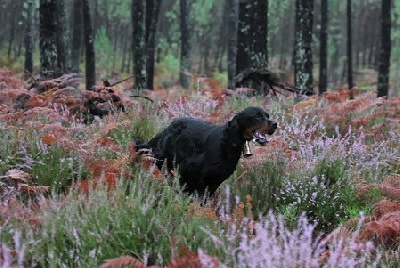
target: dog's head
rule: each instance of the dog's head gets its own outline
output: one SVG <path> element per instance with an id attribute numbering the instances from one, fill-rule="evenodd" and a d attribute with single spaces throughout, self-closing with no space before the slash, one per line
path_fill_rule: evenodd
<path id="1" fill-rule="evenodd" d="M 277 123 L 273 121 L 269 120 L 269 114 L 261 108 L 257 107 L 248 107 L 241 112 L 236 115 L 232 121 L 238 126 L 240 132 L 244 139 L 248 141 L 253 140 L 261 145 L 267 144 L 268 142 L 266 135 L 272 135 L 277 128 Z"/>

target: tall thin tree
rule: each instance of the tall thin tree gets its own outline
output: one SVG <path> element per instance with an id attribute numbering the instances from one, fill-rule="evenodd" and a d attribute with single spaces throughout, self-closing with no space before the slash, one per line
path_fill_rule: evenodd
<path id="1" fill-rule="evenodd" d="M 25 49 L 25 56 L 24 67 L 25 71 L 31 74 L 32 74 L 33 68 L 33 25 L 32 27 L 33 21 L 33 0 L 26 0 L 26 8 L 25 29 L 24 41 Z"/>
<path id="2" fill-rule="evenodd" d="M 83 38 L 82 29 L 83 28 L 82 21 L 83 20 L 82 13 L 82 1 L 80 0 L 73 0 L 72 15 L 73 24 L 72 25 L 72 37 L 71 60 L 70 62 L 71 66 L 71 72 L 79 73 L 79 68 L 81 55 L 82 43 L 82 36 Z"/>
<path id="3" fill-rule="evenodd" d="M 268 60 L 267 45 L 268 23 L 268 1 L 239 0 L 239 17 L 237 32 L 237 43 L 236 66 L 236 72 L 238 73 L 249 67 L 266 67 Z"/>
<path id="4" fill-rule="evenodd" d="M 192 0 L 179 0 L 180 6 L 180 34 L 181 32 L 180 41 L 180 72 L 179 77 L 180 83 L 182 87 L 188 89 L 189 87 L 189 77 L 188 75 L 191 71 L 191 30 L 190 28 L 191 24 L 190 19 L 191 21 L 190 13 Z"/>
<path id="5" fill-rule="evenodd" d="M 86 89 L 91 90 L 95 84 L 96 79 L 95 66 L 95 56 L 94 43 L 93 32 L 90 13 L 89 0 L 82 0 L 82 13 L 84 25 L 84 33 L 85 53 L 86 81 Z"/>
<path id="6" fill-rule="evenodd" d="M 41 69 L 40 74 L 43 79 L 53 78 L 56 76 L 57 64 L 57 45 L 56 41 L 57 29 L 57 0 L 40 0 L 40 41 L 39 45 L 40 49 L 40 63 Z"/>
<path id="7" fill-rule="evenodd" d="M 230 88 L 233 88 L 233 79 L 236 75 L 236 64 L 237 42 L 237 38 L 238 16 L 238 1 L 236 0 L 227 0 L 227 5 L 229 12 L 228 30 L 229 34 L 228 43 L 228 84 Z"/>
<path id="8" fill-rule="evenodd" d="M 295 85 L 300 88 L 305 89 L 312 90 L 313 80 L 312 68 L 313 68 L 311 51 L 312 35 L 313 18 L 313 14 L 314 0 L 296 0 L 295 13 L 295 29 L 294 52 L 294 59 Z"/>
<path id="9" fill-rule="evenodd" d="M 348 89 L 352 89 L 354 85 L 353 82 L 352 61 L 352 2 L 351 0 L 347 0 L 347 50 L 347 71 Z"/>
<path id="10" fill-rule="evenodd" d="M 319 94 L 326 92 L 327 88 L 327 42 L 328 10 L 328 0 L 321 0 L 321 14 L 320 41 L 320 47 L 319 56 L 320 60 L 319 71 Z"/>
<path id="11" fill-rule="evenodd" d="M 146 5 L 146 32 L 145 36 L 146 42 L 146 89 L 153 89 L 154 78 L 155 58 L 155 45 L 156 29 L 160 7 L 163 0 L 147 0 Z"/>
<path id="12" fill-rule="evenodd" d="M 7 56 L 9 63 L 11 59 L 11 53 L 13 49 L 13 44 L 15 41 L 15 37 L 17 29 L 18 18 L 15 13 L 12 17 L 11 15 L 10 21 L 7 23 L 10 24 L 9 42 Z M 19 5 L 18 1 L 14 1 L 10 2 L 10 8 L 13 10 L 17 10 L 19 9 Z"/>
<path id="13" fill-rule="evenodd" d="M 131 13 L 132 24 L 133 28 L 132 39 L 133 61 L 133 71 L 135 78 L 135 82 L 136 88 L 141 89 L 145 88 L 145 78 L 142 72 L 144 66 L 145 60 L 144 55 L 145 57 L 144 43 L 145 45 L 145 25 L 144 21 L 145 15 L 145 1 L 139 0 L 132 0 Z"/>
<path id="14" fill-rule="evenodd" d="M 379 63 L 378 78 L 378 97 L 388 96 L 390 67 L 391 49 L 391 11 L 392 5 L 391 0 L 381 0 L 381 42 Z"/>
<path id="15" fill-rule="evenodd" d="M 57 33 L 56 37 L 57 41 L 57 75 L 59 76 L 66 72 L 67 72 L 66 67 L 67 66 L 66 61 L 66 19 L 65 0 L 57 0 Z"/>

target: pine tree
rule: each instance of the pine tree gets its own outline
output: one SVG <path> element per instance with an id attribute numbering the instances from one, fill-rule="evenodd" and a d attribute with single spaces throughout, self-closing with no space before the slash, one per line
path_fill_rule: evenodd
<path id="1" fill-rule="evenodd" d="M 39 45 L 40 49 L 40 65 L 41 67 L 40 74 L 43 79 L 55 78 L 56 74 L 57 66 L 57 45 L 56 41 L 57 29 L 57 0 L 40 0 L 40 41 Z"/>
<path id="2" fill-rule="evenodd" d="M 313 78 L 312 69 L 313 67 L 312 60 L 311 48 L 312 38 L 313 14 L 314 0 L 296 0 L 295 13 L 295 27 L 294 54 L 294 59 L 295 85 L 300 88 L 312 90 Z"/>

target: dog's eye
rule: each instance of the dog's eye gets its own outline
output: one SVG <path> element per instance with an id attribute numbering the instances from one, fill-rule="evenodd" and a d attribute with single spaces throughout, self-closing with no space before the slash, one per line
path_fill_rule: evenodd
<path id="1" fill-rule="evenodd" d="M 259 114 L 256 116 L 257 121 L 258 120 L 262 120 L 263 119 L 263 115 Z"/>

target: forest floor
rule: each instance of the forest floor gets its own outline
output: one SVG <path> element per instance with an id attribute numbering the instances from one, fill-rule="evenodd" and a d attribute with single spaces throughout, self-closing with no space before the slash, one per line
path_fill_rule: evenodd
<path id="1" fill-rule="evenodd" d="M 354 91 L 355 99 L 350 100 L 350 92 L 345 89 L 299 100 L 293 97 L 248 96 L 246 88 L 235 92 L 222 88 L 215 80 L 202 81 L 202 86 L 188 91 L 159 89 L 142 93 L 141 97 L 131 97 L 122 84 L 117 87 L 96 86 L 96 91 L 84 91 L 79 77 L 68 76 L 55 80 L 36 83 L 32 88 L 16 74 L 0 67 L 0 267 L 57 267 L 148 267 L 361 267 L 399 267 L 400 260 L 400 97 L 377 98 L 374 90 Z M 278 124 L 278 129 L 266 146 L 251 145 L 253 153 L 251 157 L 241 159 L 234 174 L 225 182 L 206 205 L 182 192 L 176 178 L 167 177 L 164 170 L 156 169 L 152 156 L 138 155 L 134 149 L 135 140 L 147 141 L 176 118 L 183 116 L 195 117 L 217 124 L 223 124 L 239 111 L 248 106 L 262 106 Z"/>

